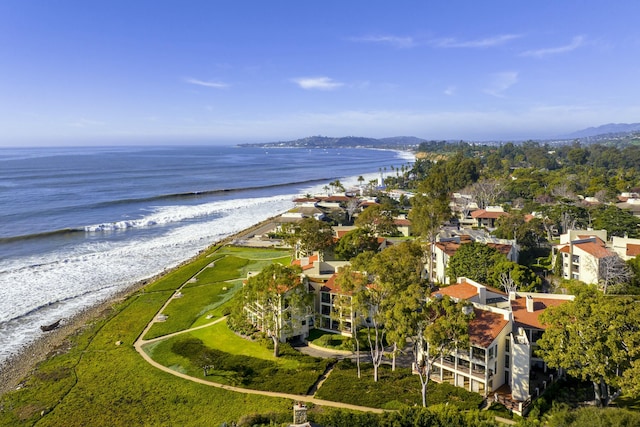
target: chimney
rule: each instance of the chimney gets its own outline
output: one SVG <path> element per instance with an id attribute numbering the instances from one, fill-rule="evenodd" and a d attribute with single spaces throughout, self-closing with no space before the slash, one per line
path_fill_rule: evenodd
<path id="1" fill-rule="evenodd" d="M 486 305 L 486 287 L 482 286 L 479 286 L 478 289 L 478 295 L 479 303 L 485 305 Z"/>
<path id="2" fill-rule="evenodd" d="M 526 306 L 527 312 L 533 312 L 534 310 L 534 301 L 532 296 L 531 295 L 527 295 L 526 298 Z"/>
<path id="3" fill-rule="evenodd" d="M 510 291 L 509 294 L 509 301 L 515 301 L 517 297 L 515 291 Z"/>
<path id="4" fill-rule="evenodd" d="M 307 408 L 305 404 L 301 402 L 297 402 L 293 407 L 293 425 L 299 425 L 303 424 L 307 422 Z"/>

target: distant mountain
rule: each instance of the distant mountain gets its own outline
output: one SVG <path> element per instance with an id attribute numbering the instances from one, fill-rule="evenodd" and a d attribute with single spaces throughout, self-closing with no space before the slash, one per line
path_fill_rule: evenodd
<path id="1" fill-rule="evenodd" d="M 621 123 L 611 123 L 595 127 L 591 127 L 571 133 L 571 134 L 562 136 L 563 139 L 575 139 L 586 138 L 603 135 L 614 134 L 620 134 L 636 132 L 640 132 L 640 123 L 633 123 L 629 124 Z"/>
<path id="2" fill-rule="evenodd" d="M 310 137 L 303 138 L 291 141 L 284 141 L 264 143 L 240 144 L 240 146 L 267 147 L 285 147 L 308 148 L 329 148 L 352 147 L 377 148 L 401 148 L 406 149 L 416 147 L 425 140 L 416 137 L 406 136 L 402 136 L 377 139 L 373 138 L 349 136 L 345 137 L 310 136 Z"/>

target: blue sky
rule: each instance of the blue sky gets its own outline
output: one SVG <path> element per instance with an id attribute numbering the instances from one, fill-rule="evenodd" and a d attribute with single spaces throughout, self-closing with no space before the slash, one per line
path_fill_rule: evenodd
<path id="1" fill-rule="evenodd" d="M 507 140 L 551 137 L 606 123 L 640 123 L 640 2 L 634 0 L 602 1 L 374 1 L 277 1 L 195 1 L 137 1 L 5 0 L 0 3 L 0 145 L 95 144 L 210 142 L 215 143 L 264 142 L 295 139 L 312 135 L 383 137 L 409 135 L 430 139 Z"/>

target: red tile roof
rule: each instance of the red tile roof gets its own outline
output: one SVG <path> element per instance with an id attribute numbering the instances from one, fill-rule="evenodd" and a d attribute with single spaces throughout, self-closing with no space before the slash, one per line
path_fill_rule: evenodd
<path id="1" fill-rule="evenodd" d="M 527 328 L 545 329 L 543 325 L 539 320 L 539 315 L 549 307 L 557 306 L 567 302 L 566 300 L 550 298 L 544 298 L 534 297 L 533 312 L 528 312 L 526 306 L 526 297 L 519 297 L 515 300 L 511 301 L 512 310 L 516 326 L 521 326 Z"/>
<path id="2" fill-rule="evenodd" d="M 333 195 L 334 196 L 330 196 L 323 198 L 323 201 L 332 202 L 346 202 L 352 199 L 352 197 L 345 196 Z"/>
<path id="3" fill-rule="evenodd" d="M 395 225 L 400 226 L 409 226 L 411 225 L 411 221 L 407 219 L 395 219 L 394 222 Z"/>
<path id="4" fill-rule="evenodd" d="M 634 244 L 627 244 L 627 248 L 626 255 L 632 257 L 634 257 L 640 255 L 640 245 Z"/>
<path id="5" fill-rule="evenodd" d="M 352 230 L 338 230 L 336 233 L 339 240 L 341 238 L 349 232 Z"/>
<path id="6" fill-rule="evenodd" d="M 476 316 L 469 322 L 469 337 L 472 344 L 483 348 L 487 348 L 493 343 L 500 333 L 509 322 L 501 314 L 475 308 L 474 311 Z"/>
<path id="7" fill-rule="evenodd" d="M 321 291 L 325 292 L 338 293 L 341 291 L 335 281 L 337 276 L 337 274 L 333 274 L 324 284 L 321 288 Z"/>
<path id="8" fill-rule="evenodd" d="M 448 255 L 452 257 L 460 246 L 460 244 L 455 242 L 436 242 L 435 245 L 437 247 Z"/>
<path id="9" fill-rule="evenodd" d="M 505 255 L 508 255 L 512 248 L 512 245 L 506 244 L 491 243 L 487 243 L 487 246 L 497 249 L 499 252 Z"/>
<path id="10" fill-rule="evenodd" d="M 592 235 L 579 235 L 578 238 L 581 239 L 585 239 L 594 238 L 596 243 L 600 245 L 600 246 L 604 246 L 606 245 L 604 241 L 600 238 L 598 236 Z"/>
<path id="11" fill-rule="evenodd" d="M 483 209 L 478 209 L 480 210 L 476 210 L 471 213 L 471 217 L 477 219 L 496 219 L 502 216 L 507 215 L 509 215 L 505 212 L 495 211 L 487 211 Z"/>
<path id="12" fill-rule="evenodd" d="M 319 261 L 319 256 L 320 255 L 316 254 L 304 259 L 306 264 L 302 265 L 302 259 L 296 259 L 292 261 L 292 265 L 296 265 L 301 266 L 302 270 L 307 270 L 313 268 L 315 262 Z"/>
<path id="13" fill-rule="evenodd" d="M 432 292 L 432 296 L 439 294 L 446 295 L 453 298 L 461 300 L 467 300 L 478 294 L 478 288 L 472 285 L 467 282 L 462 282 L 443 287 L 436 291 Z"/>
<path id="14" fill-rule="evenodd" d="M 320 290 L 323 292 L 327 292 L 335 294 L 349 295 L 351 293 L 345 293 L 341 290 L 339 285 L 336 283 L 336 279 L 338 275 L 339 274 L 335 273 L 324 283 Z"/>
<path id="15" fill-rule="evenodd" d="M 574 246 L 579 248 L 584 251 L 592 255 L 597 258 L 604 258 L 612 255 L 612 253 L 608 251 L 605 247 L 597 243 L 593 242 L 586 242 L 574 244 Z"/>

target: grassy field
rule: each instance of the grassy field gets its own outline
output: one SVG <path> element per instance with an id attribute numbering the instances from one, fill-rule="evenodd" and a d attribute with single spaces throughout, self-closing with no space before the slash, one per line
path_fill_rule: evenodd
<path id="1" fill-rule="evenodd" d="M 289 413 L 291 404 L 288 400 L 241 394 L 189 382 L 158 370 L 147 364 L 134 350 L 133 343 L 168 298 L 181 286 L 212 261 L 210 252 L 145 287 L 144 291 L 131 296 L 123 302 L 116 305 L 98 321 L 89 325 L 67 341 L 57 356 L 50 358 L 39 365 L 35 373 L 26 380 L 21 389 L 3 395 L 0 399 L 0 425 L 81 426 L 181 425 L 186 426 L 218 425 L 236 420 L 245 414 L 273 412 Z"/>
<path id="2" fill-rule="evenodd" d="M 406 368 L 398 368 L 394 373 L 389 365 L 381 365 L 379 372 L 379 382 L 373 382 L 373 368 L 371 364 L 363 364 L 361 378 L 357 377 L 356 363 L 346 360 L 338 363 L 334 370 L 317 393 L 317 397 L 324 399 L 345 402 L 357 405 L 387 409 L 398 409 L 404 406 L 410 406 L 421 405 L 420 380 Z M 445 383 L 441 384 L 431 382 L 427 394 L 427 405 L 445 403 L 454 404 L 462 409 L 477 409 L 482 401 L 482 396 Z"/>
<path id="3" fill-rule="evenodd" d="M 211 320 L 224 315 L 223 304 L 230 300 L 233 296 L 242 286 L 242 282 L 250 271 L 259 271 L 267 265 L 274 262 L 288 264 L 292 261 L 290 254 L 284 250 L 224 247 L 205 257 L 190 270 L 190 274 L 184 274 L 180 276 L 181 282 L 173 283 L 171 289 L 177 289 L 182 287 L 179 297 L 175 295 L 162 313 L 167 316 L 167 320 L 163 322 L 157 322 L 153 325 L 144 338 L 151 339 L 204 324 Z"/>

